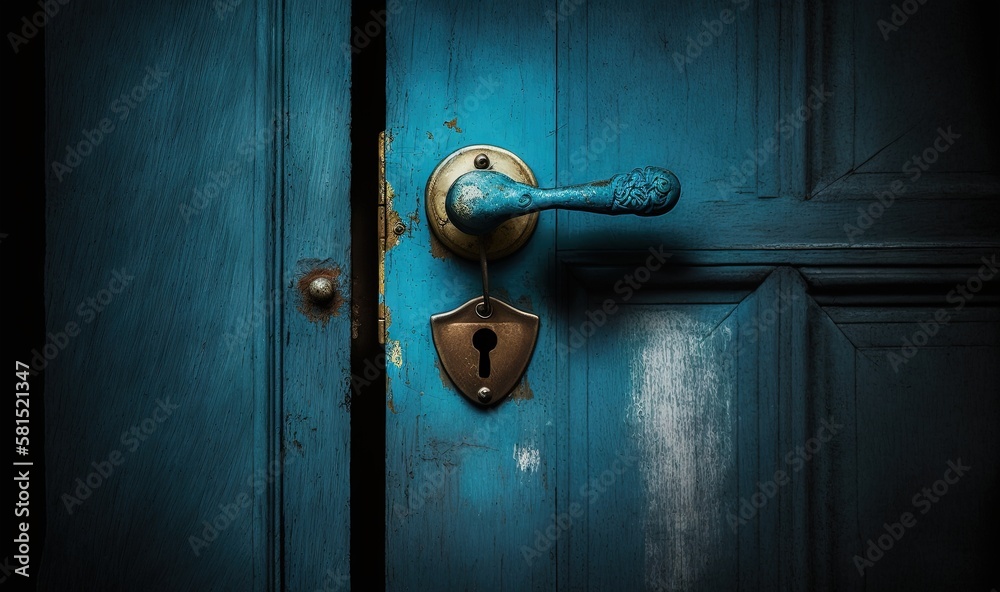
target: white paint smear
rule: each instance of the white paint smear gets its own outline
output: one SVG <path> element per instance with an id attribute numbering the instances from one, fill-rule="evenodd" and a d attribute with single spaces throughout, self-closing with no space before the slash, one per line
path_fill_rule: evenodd
<path id="1" fill-rule="evenodd" d="M 538 449 L 528 446 L 522 447 L 516 444 L 514 446 L 513 457 L 521 471 L 528 472 L 536 472 L 540 467 L 540 453 Z"/>
<path id="2" fill-rule="evenodd" d="M 644 523 L 645 578 L 649 590 L 686 590 L 698 587 L 700 578 L 711 567 L 713 555 L 718 553 L 718 533 L 726 527 L 722 510 L 724 483 L 732 467 L 734 425 L 729 403 L 734 400 L 734 385 L 720 374 L 725 372 L 720 356 L 732 332 L 717 330 L 709 336 L 713 326 L 679 310 L 665 313 L 661 310 L 638 313 L 631 321 L 630 334 L 645 337 L 645 344 L 632 360 L 630 366 L 633 388 L 631 414 L 638 425 L 636 436 L 646 500 Z"/>

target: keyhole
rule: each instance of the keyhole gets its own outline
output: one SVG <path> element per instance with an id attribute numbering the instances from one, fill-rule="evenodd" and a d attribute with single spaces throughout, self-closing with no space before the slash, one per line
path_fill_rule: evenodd
<path id="1" fill-rule="evenodd" d="M 495 348 L 497 344 L 497 335 L 493 330 L 486 328 L 482 328 L 473 335 L 473 344 L 476 349 L 480 351 L 479 374 L 480 378 L 488 378 L 490 375 L 490 367 L 489 352 Z"/>

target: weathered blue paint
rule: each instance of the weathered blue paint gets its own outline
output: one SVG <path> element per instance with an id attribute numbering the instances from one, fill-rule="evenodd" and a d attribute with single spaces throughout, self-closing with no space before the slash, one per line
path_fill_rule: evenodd
<path id="1" fill-rule="evenodd" d="M 515 181 L 501 173 L 493 171 L 472 171 L 457 178 L 447 193 L 446 208 L 450 222 L 467 234 L 486 235 L 508 219 L 534 212 L 558 208 L 610 215 L 631 214 L 643 216 L 653 216 L 665 214 L 675 206 L 680 196 L 680 182 L 671 171 L 656 167 L 645 167 L 613 176 L 607 180 L 569 187 L 552 189 L 542 189 Z"/>
<path id="2" fill-rule="evenodd" d="M 109 1 L 65 4 L 46 27 L 48 202 L 46 309 L 52 335 L 74 334 L 45 368 L 48 539 L 40 567 L 40 590 L 323 590 L 332 573 L 346 575 L 348 552 L 348 347 L 349 343 L 348 284 L 348 65 L 340 42 L 349 40 L 349 7 L 340 3 L 307 8 L 261 0 L 254 2 L 189 2 L 149 4 Z M 339 306 L 328 320 L 309 321 L 301 314 L 297 278 L 317 266 L 339 270 Z"/>
<path id="3" fill-rule="evenodd" d="M 387 443 L 387 589 L 586 590 L 774 590 L 934 588 L 991 589 L 988 554 L 998 515 L 986 509 L 1000 474 L 1000 448 L 993 427 L 1000 418 L 1000 326 L 997 280 L 980 280 L 981 291 L 956 312 L 946 295 L 972 280 L 1000 250 L 1000 189 L 995 125 L 983 131 L 973 122 L 989 120 L 987 77 L 964 58 L 957 27 L 976 27 L 973 5 L 925 5 L 885 41 L 876 22 L 891 10 L 877 3 L 679 2 L 608 2 L 489 5 L 441 1 L 399 14 L 389 23 L 389 132 L 386 176 L 400 217 L 420 217 L 424 186 L 435 164 L 458 147 L 481 143 L 505 146 L 531 164 L 541 187 L 566 186 L 652 163 L 667 163 L 684 183 L 685 196 L 668 216 L 646 219 L 573 211 L 541 212 L 538 233 L 516 256 L 490 265 L 491 283 L 545 319 L 522 397 L 484 412 L 465 403 L 436 366 L 426 318 L 475 296 L 478 280 L 476 265 L 450 257 L 420 224 L 411 225 L 386 255 L 386 302 L 390 310 Z M 882 558 L 860 575 L 854 558 L 913 506 L 913 496 L 941 477 L 955 457 L 974 467 Z M 952 320 L 902 363 L 893 358 L 942 309 Z M 927 87 L 928 67 L 976 99 L 958 108 L 948 89 Z M 903 166 L 932 146 L 937 161 L 915 178 Z"/>
<path id="4" fill-rule="evenodd" d="M 548 66 L 554 59 L 554 33 L 544 19 L 525 18 L 539 9 L 535 2 L 520 0 L 508 3 L 436 2 L 404 6 L 387 24 L 388 91 L 386 174 L 391 208 L 406 223 L 407 231 L 390 242 L 385 264 L 387 319 L 387 450 L 386 565 L 388 590 L 555 590 L 557 574 L 546 557 L 526 566 L 519 548 L 534 538 L 539 519 L 556 513 L 554 447 L 563 401 L 549 396 L 555 383 L 555 324 L 542 321 L 533 360 L 511 400 L 490 409 L 477 409 L 455 391 L 439 367 L 430 331 L 429 316 L 455 308 L 482 291 L 477 263 L 457 258 L 431 239 L 425 216 L 424 191 L 429 175 L 444 157 L 465 145 L 482 144 L 510 147 L 535 170 L 539 186 L 555 186 L 551 165 L 555 151 L 554 71 Z M 489 265 L 491 293 L 546 320 L 555 314 L 556 293 L 541 269 L 553 271 L 554 218 L 544 212 L 532 240 L 521 251 Z"/>

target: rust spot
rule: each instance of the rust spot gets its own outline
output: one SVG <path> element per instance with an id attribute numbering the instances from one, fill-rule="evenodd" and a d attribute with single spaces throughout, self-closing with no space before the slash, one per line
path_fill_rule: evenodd
<path id="1" fill-rule="evenodd" d="M 299 296 L 299 304 L 298 309 L 310 322 L 321 322 L 325 327 L 331 316 L 339 316 L 341 308 L 345 302 L 339 285 L 340 269 L 336 266 L 330 267 L 317 267 L 303 274 L 296 283 Z M 325 300 L 316 300 L 310 296 L 310 286 L 313 280 L 324 277 L 329 279 L 335 287 L 332 297 Z"/>
<path id="2" fill-rule="evenodd" d="M 534 395 L 526 375 L 524 376 L 520 382 L 511 393 L 510 398 L 513 400 L 530 400 L 534 398 Z"/>
<path id="3" fill-rule="evenodd" d="M 458 121 L 457 117 L 449 121 L 444 122 L 444 125 L 450 129 L 458 133 L 463 133 L 463 131 L 458 125 Z"/>
<path id="4" fill-rule="evenodd" d="M 395 407 L 391 392 L 387 394 L 387 409 L 394 414 L 399 414 Z"/>
<path id="5" fill-rule="evenodd" d="M 428 131 L 426 132 L 428 140 L 429 139 L 432 140 L 434 139 L 432 132 Z"/>
<path id="6" fill-rule="evenodd" d="M 295 448 L 301 452 L 303 449 L 303 445 L 296 439 L 291 442 L 291 443 Z"/>
<path id="7" fill-rule="evenodd" d="M 610 185 L 611 182 L 609 178 L 608 180 L 595 181 L 595 182 L 590 183 L 591 186 L 596 187 L 604 187 Z"/>

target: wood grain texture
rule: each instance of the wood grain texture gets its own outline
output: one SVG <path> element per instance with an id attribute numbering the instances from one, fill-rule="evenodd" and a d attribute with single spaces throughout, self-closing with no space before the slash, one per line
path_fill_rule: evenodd
<path id="1" fill-rule="evenodd" d="M 348 254 L 343 244 L 325 239 L 347 233 L 347 69 L 339 43 L 347 37 L 348 8 L 333 6 L 285 23 L 279 4 L 263 0 L 239 3 L 184 2 L 153 6 L 110 1 L 66 6 L 47 28 L 48 160 L 66 163 L 66 151 L 85 139 L 95 145 L 70 172 L 49 168 L 48 189 L 47 318 L 53 334 L 75 320 L 80 331 L 47 367 L 48 534 L 40 590 L 121 589 L 150 590 L 274 590 L 284 582 L 299 588 L 320 583 L 332 557 L 347 557 L 348 418 L 342 405 L 347 382 L 348 315 L 342 313 L 321 327 L 305 321 L 296 309 L 295 262 L 308 258 L 327 260 L 349 278 Z M 76 495 L 77 484 L 110 457 L 124 460 L 69 514 L 63 494 Z M 317 59 L 285 72 L 279 66 L 285 52 Z M 125 437 L 132 426 L 153 430 L 134 443 Z M 125 288 L 112 282 L 116 273 L 134 276 Z M 98 143 L 92 130 L 111 126 Z"/>

